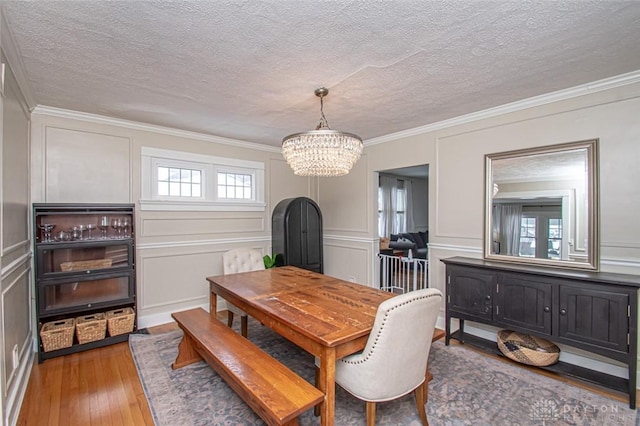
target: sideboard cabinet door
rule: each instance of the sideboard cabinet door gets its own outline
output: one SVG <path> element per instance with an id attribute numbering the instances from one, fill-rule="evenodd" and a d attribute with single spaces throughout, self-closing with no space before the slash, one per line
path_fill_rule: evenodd
<path id="1" fill-rule="evenodd" d="M 560 285 L 559 290 L 559 302 L 558 341 L 600 352 L 601 347 L 619 352 L 626 355 L 629 350 L 628 340 L 629 326 L 629 309 L 630 295 L 615 288 L 610 290 L 589 288 L 584 286 Z"/>
<path id="2" fill-rule="evenodd" d="M 539 278 L 531 278 L 521 274 L 514 274 L 504 273 L 498 275 L 497 302 L 495 320 L 503 326 L 514 328 L 524 332 L 535 332 L 541 334 L 552 335 L 552 285 L 549 281 Z"/>
<path id="3" fill-rule="evenodd" d="M 487 320 L 492 320 L 493 316 L 493 301 L 492 299 L 493 289 L 496 283 L 495 274 L 491 273 L 484 273 L 476 269 L 463 267 L 450 267 L 448 272 L 447 297 L 447 308 L 449 312 L 454 312 L 463 316 L 455 315 L 462 318 L 471 319 L 477 318 Z"/>

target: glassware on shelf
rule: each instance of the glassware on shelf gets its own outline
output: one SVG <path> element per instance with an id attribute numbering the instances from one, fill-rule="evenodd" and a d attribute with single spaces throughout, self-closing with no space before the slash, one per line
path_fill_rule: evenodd
<path id="1" fill-rule="evenodd" d="M 98 225 L 101 230 L 101 239 L 107 239 L 107 231 L 109 227 L 109 220 L 108 216 L 101 216 L 100 220 Z"/>
<path id="2" fill-rule="evenodd" d="M 52 242 L 51 233 L 53 229 L 54 229 L 56 225 L 54 224 L 50 224 L 44 223 L 37 226 L 43 231 L 43 237 L 42 242 Z"/>
<path id="3" fill-rule="evenodd" d="M 62 230 L 60 231 L 58 231 L 55 236 L 55 241 L 61 242 L 62 241 L 69 241 L 71 237 L 69 232 Z"/>
<path id="4" fill-rule="evenodd" d="M 94 238 L 92 235 L 92 231 L 97 228 L 95 224 L 88 224 L 86 225 L 85 225 L 87 232 L 88 230 L 88 234 L 87 239 L 89 240 L 93 240 Z"/>
<path id="5" fill-rule="evenodd" d="M 111 222 L 111 226 L 114 230 L 115 233 L 113 238 L 116 239 L 120 239 L 121 237 L 122 223 L 120 218 L 113 218 Z"/>
<path id="6" fill-rule="evenodd" d="M 80 240 L 81 238 L 81 233 L 80 229 L 76 226 L 74 226 L 70 231 L 72 240 Z"/>
<path id="7" fill-rule="evenodd" d="M 129 231 L 130 225 L 131 227 L 130 220 L 128 217 L 126 217 L 122 219 L 122 223 L 121 223 L 123 231 L 123 238 L 129 238 L 130 236 Z"/>
<path id="8" fill-rule="evenodd" d="M 79 235 L 78 239 L 80 240 L 84 240 L 84 232 L 86 229 L 85 225 L 77 225 L 76 227 L 79 233 Z"/>

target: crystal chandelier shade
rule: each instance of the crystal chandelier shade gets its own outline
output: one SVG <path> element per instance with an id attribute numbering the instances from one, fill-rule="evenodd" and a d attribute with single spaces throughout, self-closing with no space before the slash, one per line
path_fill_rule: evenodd
<path id="1" fill-rule="evenodd" d="M 359 158 L 363 149 L 363 143 L 360 137 L 353 134 L 331 130 L 323 112 L 323 98 L 329 92 L 325 87 L 315 90 L 316 95 L 320 97 L 321 103 L 321 119 L 316 130 L 292 134 L 284 138 L 282 144 L 282 154 L 296 175 L 303 176 L 319 176 L 326 177 L 347 175 Z"/>

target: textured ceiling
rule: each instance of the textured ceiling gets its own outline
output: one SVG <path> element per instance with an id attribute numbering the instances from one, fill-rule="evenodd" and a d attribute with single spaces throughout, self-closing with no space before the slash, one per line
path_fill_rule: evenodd
<path id="1" fill-rule="evenodd" d="M 277 146 L 286 134 L 313 129 L 319 120 L 319 103 L 312 91 L 323 85 L 331 90 L 325 101 L 325 113 L 333 129 L 352 132 L 369 139 L 633 71 L 640 70 L 640 1 L 546 0 L 512 1 L 424 1 L 420 0 L 362 1 L 223 0 L 201 1 L 1 1 L 2 7 L 25 71 L 34 103 Z"/>

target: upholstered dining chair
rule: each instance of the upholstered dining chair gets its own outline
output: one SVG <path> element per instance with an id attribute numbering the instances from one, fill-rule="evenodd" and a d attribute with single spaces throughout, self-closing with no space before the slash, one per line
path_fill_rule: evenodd
<path id="1" fill-rule="evenodd" d="M 371 333 L 363 351 L 343 358 L 336 361 L 336 383 L 356 397 L 366 402 L 367 426 L 375 425 L 376 403 L 392 400 L 414 391 L 418 413 L 423 425 L 428 425 L 425 407 L 428 396 L 427 364 L 437 317 L 442 303 L 442 294 L 438 289 L 428 288 L 399 295 L 385 301 L 379 306 Z"/>
<path id="2" fill-rule="evenodd" d="M 223 255 L 223 272 L 225 275 L 229 274 L 254 271 L 263 270 L 265 269 L 262 253 L 255 249 L 240 248 L 227 251 Z M 227 323 L 230 328 L 233 324 L 234 314 L 240 316 L 241 320 L 241 332 L 242 336 L 247 337 L 248 329 L 248 318 L 246 313 L 227 301 L 228 316 Z"/>

